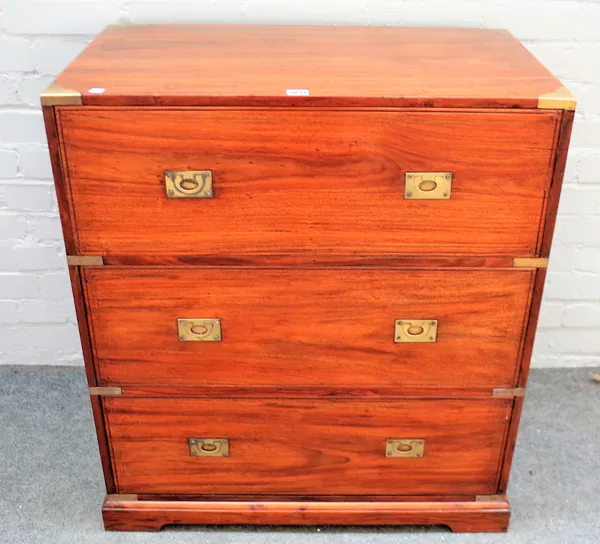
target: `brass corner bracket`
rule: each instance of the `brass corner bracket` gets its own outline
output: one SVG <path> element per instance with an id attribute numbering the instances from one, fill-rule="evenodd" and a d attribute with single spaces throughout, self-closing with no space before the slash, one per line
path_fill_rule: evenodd
<path id="1" fill-rule="evenodd" d="M 122 396 L 122 387 L 89 387 L 88 389 L 89 395 L 94 396 Z"/>
<path id="2" fill-rule="evenodd" d="M 475 502 L 506 502 L 506 497 L 502 495 L 476 495 L 475 498 Z"/>
<path id="3" fill-rule="evenodd" d="M 538 109 L 556 109 L 574 111 L 576 108 L 576 99 L 567 88 L 563 86 L 552 92 L 541 95 L 538 99 Z"/>
<path id="4" fill-rule="evenodd" d="M 496 397 L 506 398 L 519 397 L 525 397 L 525 388 L 497 388 L 493 390 L 493 396 Z"/>
<path id="5" fill-rule="evenodd" d="M 106 501 L 127 502 L 138 501 L 138 494 L 108 494 L 104 497 Z"/>
<path id="6" fill-rule="evenodd" d="M 103 257 L 99 256 L 75 256 L 67 255 L 67 264 L 70 266 L 100 266 L 104 265 Z"/>
<path id="7" fill-rule="evenodd" d="M 536 258 L 522 257 L 524 258 L 515 257 L 513 260 L 513 267 L 526 268 L 547 268 L 549 260 L 548 258 Z"/>
<path id="8" fill-rule="evenodd" d="M 70 89 L 66 89 L 62 87 L 55 82 L 53 82 L 41 93 L 40 100 L 42 106 L 80 105 L 82 105 L 82 98 L 80 92 Z"/>

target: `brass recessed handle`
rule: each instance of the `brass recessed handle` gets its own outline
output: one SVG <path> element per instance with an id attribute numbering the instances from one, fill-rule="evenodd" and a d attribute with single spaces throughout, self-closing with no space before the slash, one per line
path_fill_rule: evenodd
<path id="1" fill-rule="evenodd" d="M 386 439 L 385 457 L 405 457 L 422 458 L 424 455 L 424 451 L 425 439 L 416 439 L 405 438 L 401 439 Z"/>
<path id="2" fill-rule="evenodd" d="M 433 319 L 399 319 L 395 321 L 394 338 L 394 343 L 432 343 L 437 341 L 437 335 L 438 321 Z"/>
<path id="3" fill-rule="evenodd" d="M 415 336 L 423 334 L 425 328 L 419 325 L 415 325 L 409 324 L 407 328 L 406 329 L 406 333 L 410 336 Z"/>
<path id="4" fill-rule="evenodd" d="M 180 341 L 185 342 L 195 341 L 198 342 L 218 342 L 222 340 L 221 320 L 218 318 L 177 318 L 177 332 Z"/>
<path id="5" fill-rule="evenodd" d="M 192 171 L 169 170 L 164 172 L 166 193 L 168 198 L 201 198 L 208 199 L 213 198 L 213 192 L 212 171 L 208 170 Z"/>
<path id="6" fill-rule="evenodd" d="M 451 194 L 453 174 L 450 172 L 407 172 L 405 175 L 405 199 L 416 200 L 441 200 L 450 199 Z"/>
<path id="7" fill-rule="evenodd" d="M 225 438 L 189 438 L 188 441 L 190 456 L 199 457 L 229 457 L 230 452 L 229 449 L 229 439 Z"/>
<path id="8" fill-rule="evenodd" d="M 429 192 L 434 190 L 438 187 L 438 183 L 436 181 L 432 180 L 423 180 L 417 185 L 418 189 L 424 192 Z"/>

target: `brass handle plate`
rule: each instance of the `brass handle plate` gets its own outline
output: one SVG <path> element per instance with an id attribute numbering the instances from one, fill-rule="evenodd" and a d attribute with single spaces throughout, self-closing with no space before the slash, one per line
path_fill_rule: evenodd
<path id="1" fill-rule="evenodd" d="M 229 457 L 230 453 L 229 446 L 229 439 L 225 438 L 189 438 L 188 441 L 190 456 L 197 457 Z"/>
<path id="2" fill-rule="evenodd" d="M 179 340 L 183 342 L 197 341 L 198 342 L 216 342 L 222 340 L 221 321 L 219 318 L 177 318 L 177 329 Z"/>
<path id="3" fill-rule="evenodd" d="M 453 175 L 451 172 L 407 172 L 405 175 L 405 199 L 420 200 L 439 200 L 450 199 Z"/>
<path id="4" fill-rule="evenodd" d="M 213 192 L 212 171 L 208 170 L 192 171 L 170 170 L 164 172 L 166 192 L 168 198 L 201 198 L 208 199 L 213 198 Z"/>
<path id="5" fill-rule="evenodd" d="M 437 341 L 437 335 L 438 321 L 433 319 L 399 319 L 395 321 L 394 340 L 395 343 L 432 343 Z"/>
<path id="6" fill-rule="evenodd" d="M 401 439 L 386 439 L 385 457 L 390 457 L 419 458 L 424 457 L 424 451 L 425 439 L 415 439 L 403 438 Z"/>

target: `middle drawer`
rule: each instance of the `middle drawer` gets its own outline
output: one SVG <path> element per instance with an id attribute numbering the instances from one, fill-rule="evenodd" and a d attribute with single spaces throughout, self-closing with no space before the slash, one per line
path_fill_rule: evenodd
<path id="1" fill-rule="evenodd" d="M 514 381 L 533 280 L 532 270 L 442 270 L 328 269 L 243 269 L 104 267 L 83 270 L 97 375 L 102 384 L 215 385 L 319 385 L 489 387 L 511 387 Z M 212 319 L 220 319 L 220 328 L 207 338 L 201 335 Z M 185 341 L 189 337 L 197 339 L 189 329 L 195 322 L 202 341 Z M 197 320 L 179 328 L 178 319 Z M 435 330 L 428 328 L 436 320 Z"/>

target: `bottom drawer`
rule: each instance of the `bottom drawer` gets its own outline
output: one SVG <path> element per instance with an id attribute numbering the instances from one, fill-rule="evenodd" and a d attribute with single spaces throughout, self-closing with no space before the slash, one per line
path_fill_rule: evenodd
<path id="1" fill-rule="evenodd" d="M 268 400 L 106 397 L 103 402 L 113 458 L 117 488 L 120 493 L 199 494 L 409 495 L 426 494 L 493 494 L 496 490 L 512 400 L 495 398 L 456 400 L 415 399 L 397 400 Z M 228 439 L 228 455 L 221 455 L 215 444 L 207 441 L 203 451 L 201 438 Z M 423 441 L 422 456 L 414 456 L 421 450 L 418 442 L 389 443 L 390 439 L 409 439 Z M 395 455 L 387 456 L 385 451 L 391 449 Z M 190 446 L 189 439 L 200 439 Z"/>

